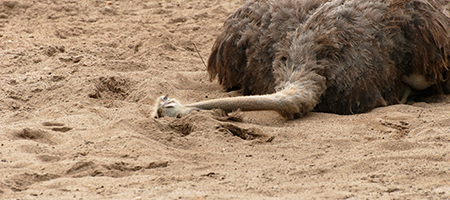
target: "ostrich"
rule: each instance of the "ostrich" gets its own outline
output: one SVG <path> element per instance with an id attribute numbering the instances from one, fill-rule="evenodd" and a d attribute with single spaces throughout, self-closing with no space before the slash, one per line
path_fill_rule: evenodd
<path id="1" fill-rule="evenodd" d="M 449 72 L 450 46 L 450 15 L 446 8 L 449 4 L 449 0 L 249 0 L 228 17 L 224 24 L 224 30 L 213 45 L 207 68 L 211 80 L 217 78 L 219 83 L 227 90 L 241 89 L 244 96 L 217 99 L 182 105 L 177 100 L 161 96 L 156 101 L 154 117 L 181 117 L 195 110 L 208 109 L 221 109 L 227 112 L 236 111 L 274 110 L 287 119 L 299 118 L 312 111 L 326 112 L 340 114 L 353 114 L 367 112 L 377 107 L 401 103 L 405 103 L 410 93 L 425 90 L 435 93 L 450 93 Z"/>

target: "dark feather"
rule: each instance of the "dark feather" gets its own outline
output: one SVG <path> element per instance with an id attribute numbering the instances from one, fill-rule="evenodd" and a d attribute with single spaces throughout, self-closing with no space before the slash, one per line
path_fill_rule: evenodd
<path id="1" fill-rule="evenodd" d="M 428 81 L 436 83 L 432 86 L 436 92 L 450 92 L 449 84 L 450 35 L 450 17 L 447 9 L 449 0 L 322 0 L 249 0 L 225 21 L 223 33 L 218 37 L 212 49 L 212 53 L 208 61 L 208 70 L 211 79 L 217 78 L 225 89 L 240 87 L 245 95 L 256 94 L 268 94 L 283 90 L 290 85 L 308 85 L 307 89 L 321 94 L 320 101 L 314 108 L 319 111 L 347 114 L 365 112 L 379 106 L 395 104 L 399 102 L 407 85 L 402 82 L 402 77 L 414 74 L 423 75 Z M 309 102 L 293 102 L 301 105 Z M 326 88 L 325 92 L 319 92 L 322 87 Z M 315 82 L 313 84 L 305 83 L 309 81 Z"/>

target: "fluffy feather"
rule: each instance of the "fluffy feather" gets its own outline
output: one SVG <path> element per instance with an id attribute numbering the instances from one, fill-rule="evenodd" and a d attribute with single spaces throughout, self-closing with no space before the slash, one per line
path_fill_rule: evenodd
<path id="1" fill-rule="evenodd" d="M 225 21 L 223 33 L 218 37 L 212 49 L 207 68 L 212 80 L 216 77 L 226 90 L 241 88 L 245 95 L 281 93 L 288 95 L 281 100 L 296 105 L 279 113 L 288 112 L 296 118 L 314 109 L 319 111 L 346 114 L 366 112 L 376 107 L 399 103 L 407 87 L 418 88 L 401 81 L 410 77 L 423 77 L 432 87 L 434 92 L 449 92 L 449 61 L 450 41 L 449 37 L 450 25 L 450 16 L 445 7 L 449 5 L 449 0 L 332 0 L 328 1 L 308 0 L 249 0 Z"/>

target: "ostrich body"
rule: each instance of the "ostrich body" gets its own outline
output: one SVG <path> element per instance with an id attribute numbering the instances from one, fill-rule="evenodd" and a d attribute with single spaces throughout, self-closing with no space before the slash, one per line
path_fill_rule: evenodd
<path id="1" fill-rule="evenodd" d="M 157 99 L 155 116 L 184 116 L 194 110 L 218 108 L 230 112 L 239 109 L 243 111 L 264 110 L 275 110 L 287 119 L 299 118 L 313 110 L 341 114 L 352 114 L 366 112 L 376 107 L 404 103 L 411 91 L 428 89 L 435 93 L 447 93 L 450 89 L 449 83 L 450 15 L 445 8 L 449 5 L 449 0 L 273 0 L 249 0 L 236 11 L 224 22 L 224 31 L 217 38 L 208 61 L 207 70 L 211 79 L 218 78 L 219 83 L 227 90 L 240 88 L 245 96 L 210 100 L 184 105 L 173 99 L 162 97 Z"/>

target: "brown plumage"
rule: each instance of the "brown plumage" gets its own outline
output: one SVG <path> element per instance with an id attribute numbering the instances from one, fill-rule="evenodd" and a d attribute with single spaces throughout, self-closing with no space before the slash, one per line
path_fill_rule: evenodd
<path id="1" fill-rule="evenodd" d="M 275 110 L 287 118 L 297 118 L 313 110 L 343 114 L 350 114 L 366 112 L 376 107 L 400 103 L 405 97 L 405 91 L 427 89 L 435 93 L 449 92 L 450 36 L 450 14 L 445 8 L 449 5 L 449 0 L 276 0 L 249 0 L 225 21 L 223 33 L 218 37 L 212 49 L 207 68 L 212 80 L 217 77 L 220 84 L 227 90 L 241 88 L 244 94 L 253 96 L 229 98 L 195 103 L 186 106 L 187 110 L 220 108 L 229 111 L 236 109 L 247 110 Z"/>

